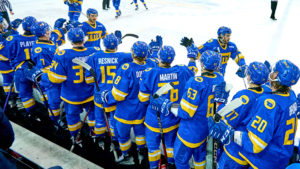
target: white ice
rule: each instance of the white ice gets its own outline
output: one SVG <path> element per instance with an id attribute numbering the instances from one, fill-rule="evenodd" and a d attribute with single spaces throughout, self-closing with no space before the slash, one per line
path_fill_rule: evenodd
<path id="1" fill-rule="evenodd" d="M 170 45 L 175 48 L 176 54 L 175 63 L 187 63 L 186 53 L 186 49 L 179 45 L 181 38 L 185 36 L 192 37 L 197 45 L 201 45 L 211 38 L 216 38 L 218 26 L 227 26 L 231 28 L 233 32 L 230 40 L 235 43 L 241 52 L 243 53 L 248 64 L 253 61 L 263 61 L 268 60 L 273 64 L 280 59 L 289 59 L 300 67 L 300 55 L 298 50 L 300 37 L 300 26 L 299 22 L 300 16 L 300 1 L 291 0 L 279 1 L 276 13 L 277 21 L 270 20 L 271 9 L 270 8 L 270 0 L 153 0 L 145 1 L 150 9 L 146 11 L 141 2 L 139 2 L 139 10 L 135 12 L 134 5 L 130 5 L 131 0 L 121 1 L 120 8 L 123 14 L 119 19 L 115 19 L 115 11 L 112 4 L 109 11 L 102 11 L 102 0 L 84 0 L 83 5 L 83 14 L 89 8 L 96 8 L 99 12 L 98 21 L 102 22 L 110 33 L 116 30 L 121 30 L 123 34 L 128 33 L 134 33 L 140 36 L 139 40 L 144 41 L 149 43 L 156 35 L 161 35 L 165 45 Z M 18 18 L 23 18 L 30 15 L 35 16 L 38 20 L 47 22 L 52 25 L 57 18 L 67 18 L 68 11 L 67 6 L 63 4 L 63 0 L 11 0 L 15 15 L 11 16 L 11 19 Z M 243 80 L 235 75 L 235 73 L 238 67 L 231 59 L 228 64 L 225 77 L 226 81 L 234 85 L 231 95 L 244 88 Z M 119 51 L 130 51 L 130 47 L 137 40 L 129 37 L 123 40 L 123 43 L 119 47 Z M 300 93 L 300 82 L 292 88 L 296 93 Z M 87 20 L 82 14 L 79 20 L 83 22 Z M 60 48 L 70 48 L 70 42 Z M 298 137 L 300 137 L 300 132 L 297 133 Z"/>

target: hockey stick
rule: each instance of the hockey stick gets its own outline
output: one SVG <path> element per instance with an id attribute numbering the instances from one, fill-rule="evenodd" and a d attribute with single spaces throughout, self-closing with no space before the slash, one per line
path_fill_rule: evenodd
<path id="1" fill-rule="evenodd" d="M 120 39 L 124 39 L 126 37 L 130 37 L 139 38 L 139 36 L 135 34 L 129 33 L 127 34 L 126 34 Z"/>
<path id="2" fill-rule="evenodd" d="M 241 78 L 243 79 L 243 84 L 244 82 L 245 89 L 247 89 L 247 84 L 246 86 L 245 78 Z M 240 64 L 240 59 L 238 54 L 237 56 L 239 61 L 238 61 Z M 241 68 L 241 66 L 238 67 Z"/>
<path id="3" fill-rule="evenodd" d="M 96 74 L 94 70 L 91 66 L 84 62 L 76 58 L 75 57 L 72 61 L 72 62 L 82 66 L 83 67 L 90 72 L 94 79 L 96 85 L 96 89 L 99 93 L 100 90 L 99 85 L 98 83 Z M 111 150 L 112 150 L 114 155 L 115 161 L 117 161 L 118 157 L 115 146 L 114 146 L 111 132 L 109 126 L 108 120 L 105 112 L 103 108 L 104 118 L 105 118 L 106 128 L 111 141 L 111 146 L 110 144 Z"/>
<path id="4" fill-rule="evenodd" d="M 14 79 L 13 79 L 10 85 L 10 87 L 8 95 L 7 95 L 3 109 L 3 113 L 5 113 L 5 112 L 9 98 L 11 93 L 13 89 L 14 83 Z"/>
<path id="5" fill-rule="evenodd" d="M 160 130 L 161 138 L 163 149 L 163 150 L 165 157 L 167 165 L 168 167 L 168 161 L 166 148 L 164 136 L 162 125 L 160 114 L 160 112 L 158 111 L 156 111 L 157 115 L 157 118 Z M 158 90 L 156 92 L 153 96 L 154 99 L 157 99 L 158 98 L 165 93 L 172 89 L 174 85 L 173 82 L 169 82 L 171 83 L 168 83 L 163 86 Z"/>

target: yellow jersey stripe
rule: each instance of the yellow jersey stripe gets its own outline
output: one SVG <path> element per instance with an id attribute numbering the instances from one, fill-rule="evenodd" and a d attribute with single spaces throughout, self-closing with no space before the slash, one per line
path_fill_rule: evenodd
<path id="1" fill-rule="evenodd" d="M 60 96 L 62 100 L 70 104 L 77 105 L 83 104 L 89 102 L 93 101 L 94 100 L 94 96 L 92 96 L 87 99 L 83 101 L 70 101 L 66 99 L 61 96 Z"/>
<path id="2" fill-rule="evenodd" d="M 182 142 L 182 143 L 188 147 L 193 148 L 197 148 L 198 147 L 206 141 L 206 138 L 202 141 L 198 143 L 192 143 L 188 142 L 181 138 L 179 134 L 177 132 L 177 136 Z"/>
<path id="3" fill-rule="evenodd" d="M 142 119 L 134 120 L 127 120 L 119 118 L 115 116 L 113 117 L 120 122 L 121 122 L 125 124 L 142 124 L 144 122 L 145 118 L 144 116 Z"/>
<path id="4" fill-rule="evenodd" d="M 124 92 L 123 92 L 119 90 L 114 87 L 113 86 L 112 93 L 112 94 L 115 100 L 117 101 L 121 101 L 125 100 L 125 97 L 129 94 Z"/>
<path id="5" fill-rule="evenodd" d="M 266 143 L 261 139 L 253 133 L 250 131 L 248 131 L 248 135 L 253 145 L 253 151 L 254 153 L 258 153 L 262 151 L 267 145 L 267 143 Z"/>
<path id="6" fill-rule="evenodd" d="M 150 94 L 144 93 L 140 91 L 139 92 L 138 97 L 141 102 L 145 102 L 149 100 L 149 98 Z"/>
<path id="7" fill-rule="evenodd" d="M 198 107 L 199 106 L 194 105 L 190 103 L 184 99 L 182 98 L 181 102 L 180 103 L 182 109 L 189 114 L 190 117 L 193 117 Z"/>
<path id="8" fill-rule="evenodd" d="M 163 128 L 163 133 L 167 133 L 173 130 L 178 128 L 179 127 L 179 123 L 175 125 L 167 128 Z M 152 127 L 145 122 L 144 121 L 145 126 L 150 130 L 157 133 L 160 133 L 160 129 L 158 128 L 156 128 Z"/>

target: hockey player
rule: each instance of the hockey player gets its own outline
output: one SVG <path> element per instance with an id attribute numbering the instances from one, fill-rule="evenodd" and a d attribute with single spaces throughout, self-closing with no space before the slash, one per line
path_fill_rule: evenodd
<path id="1" fill-rule="evenodd" d="M 40 85 L 43 93 L 48 100 L 43 100 L 43 96 L 42 99 L 44 102 L 48 101 L 49 107 L 49 115 L 52 120 L 59 122 L 55 124 L 59 124 L 60 110 L 60 104 L 62 100 L 60 98 L 60 84 L 56 84 L 50 83 L 47 74 L 51 66 L 51 64 L 55 54 L 57 54 L 59 45 L 64 41 L 64 33 L 61 27 L 57 25 L 63 25 L 60 23 L 66 21 L 63 19 L 58 19 L 55 23 L 54 28 L 58 29 L 51 32 L 50 27 L 46 22 L 38 22 L 33 25 L 31 29 L 34 33 L 38 39 L 35 43 L 32 48 L 32 52 L 33 54 L 32 59 L 36 65 L 34 68 L 27 73 L 27 77 L 33 81 L 33 82 L 37 82 L 39 76 L 41 76 L 41 81 Z M 42 73 L 46 73 L 43 76 Z M 49 39 L 55 40 L 53 41 Z"/>
<path id="2" fill-rule="evenodd" d="M 251 109 L 255 104 L 257 99 L 262 96 L 266 93 L 261 85 L 263 85 L 267 80 L 269 75 L 269 71 L 265 64 L 258 62 L 252 62 L 247 69 L 247 78 L 249 85 L 249 89 L 244 89 L 236 93 L 233 97 L 233 99 L 239 98 L 243 101 L 243 105 L 233 111 L 227 115 L 226 115 L 224 120 L 226 124 L 230 125 L 232 127 L 236 130 L 242 131 L 246 131 L 246 127 L 249 122 L 252 118 L 252 114 Z M 234 168 L 237 163 L 242 165 L 243 163 L 246 164 L 243 158 L 239 154 L 240 146 L 233 142 L 228 145 L 224 145 L 224 151 L 222 155 L 218 164 L 219 168 Z M 236 162 L 229 162 L 233 160 Z"/>
<path id="3" fill-rule="evenodd" d="M 66 118 L 68 125 L 69 130 L 71 134 L 74 145 L 77 140 L 76 136 L 80 129 L 82 125 L 80 118 L 80 112 L 81 114 L 84 108 L 88 113 L 88 122 L 90 129 L 94 129 L 94 106 L 92 102 L 94 98 L 93 93 L 93 86 L 86 84 L 84 77 L 84 70 L 82 66 L 73 63 L 71 59 L 78 58 L 86 61 L 89 55 L 93 54 L 95 52 L 101 50 L 98 48 L 85 48 L 83 44 L 84 44 L 84 32 L 79 28 L 72 28 L 68 33 L 68 39 L 71 41 L 73 48 L 60 51 L 55 56 L 49 71 L 48 74 L 49 80 L 53 83 L 62 83 L 61 90 L 61 99 L 65 102 L 64 106 L 66 111 Z"/>
<path id="4" fill-rule="evenodd" d="M 100 43 L 102 38 L 103 39 L 107 34 L 107 32 L 105 26 L 101 23 L 97 21 L 98 15 L 98 11 L 92 8 L 90 8 L 87 10 L 87 14 L 88 20 L 89 21 L 83 22 L 82 29 L 87 37 L 88 37 L 88 39 L 85 43 L 84 46 L 87 47 L 97 47 L 101 48 Z"/>
<path id="5" fill-rule="evenodd" d="M 117 48 L 119 43 L 117 37 L 113 34 L 108 34 L 103 40 L 105 48 L 105 51 L 100 51 L 96 53 L 91 57 L 87 61 L 87 65 L 88 64 L 95 70 L 100 90 L 100 94 L 103 91 L 110 91 L 113 86 L 113 81 L 115 77 L 117 71 L 120 66 L 124 63 L 132 62 L 131 53 L 117 52 Z M 95 99 L 95 127 L 94 131 L 98 141 L 99 146 L 104 146 L 104 134 L 106 130 L 106 126 L 104 117 L 102 112 L 103 107 L 100 102 Z M 118 141 L 115 136 L 117 136 L 117 132 L 115 128 L 114 112 L 116 108 L 115 104 L 105 107 L 105 112 L 110 113 L 110 122 L 111 132 L 115 141 Z M 95 79 L 93 77 L 89 71 L 86 71 L 85 78 L 87 83 L 93 83 Z M 98 91 L 94 88 L 96 93 Z"/>
<path id="6" fill-rule="evenodd" d="M 184 91 L 184 87 L 186 83 L 196 72 L 193 71 L 196 65 L 195 60 L 197 56 L 197 48 L 192 48 L 188 53 L 188 57 L 190 58 L 189 67 L 182 65 L 178 65 L 171 67 L 171 63 L 173 62 L 175 56 L 175 52 L 172 46 L 164 46 L 159 50 L 158 54 L 160 62 L 159 63 L 159 67 L 148 69 L 143 73 L 140 84 L 140 91 L 138 96 L 141 103 L 149 104 L 149 97 L 154 94 L 157 90 L 165 84 L 170 82 L 174 82 L 174 88 L 170 90 L 171 91 L 161 97 L 164 99 L 169 99 L 175 103 L 179 103 Z M 148 149 L 148 157 L 150 165 L 150 168 L 158 168 L 158 164 L 161 156 L 160 145 L 161 136 L 157 116 L 156 110 L 151 109 L 151 106 L 148 106 L 144 123 L 146 127 L 145 131 L 146 141 Z M 177 130 L 179 125 L 179 119 L 172 114 L 166 114 L 163 116 L 161 116 L 162 129 L 164 134 L 165 140 L 165 144 L 167 153 L 168 161 L 174 168 L 173 149 L 174 141 L 176 137 Z"/>
<path id="7" fill-rule="evenodd" d="M 138 10 L 139 9 L 138 6 L 137 0 L 133 0 L 134 3 L 136 7 L 135 10 Z M 148 8 L 145 2 L 145 0 L 140 0 L 143 4 L 146 10 L 148 10 Z"/>
<path id="8" fill-rule="evenodd" d="M 133 165 L 133 157 L 128 153 L 130 149 L 131 145 L 130 132 L 132 127 L 134 131 L 136 138 L 136 143 L 138 149 L 140 164 L 142 160 L 146 151 L 145 148 L 145 127 L 143 123 L 145 118 L 144 109 L 145 109 L 145 105 L 139 103 L 139 101 L 137 98 L 139 91 L 139 85 L 140 79 L 143 73 L 147 68 L 156 66 L 156 64 L 152 62 L 145 62 L 148 54 L 148 45 L 144 42 L 138 41 L 134 43 L 131 49 L 131 55 L 133 59 L 133 62 L 123 64 L 118 70 L 114 82 L 113 87 L 111 91 L 105 91 L 94 95 L 101 95 L 102 101 L 106 104 L 112 104 L 116 103 L 115 120 L 116 118 L 116 127 L 118 132 L 120 148 L 122 152 L 122 155 L 117 162 L 124 165 Z"/>
<path id="9" fill-rule="evenodd" d="M 287 60 L 281 60 L 276 63 L 270 76 L 272 90 L 272 94 L 267 94 L 258 98 L 251 110 L 252 114 L 252 118 L 246 127 L 246 131 L 235 130 L 230 126 L 226 125 L 224 121 L 220 121 L 219 123 L 215 123 L 212 118 L 209 119 L 210 133 L 211 136 L 219 140 L 224 144 L 229 144 L 232 140 L 241 147 L 239 154 L 243 160 L 241 163 L 236 163 L 235 168 L 269 168 L 284 169 L 288 163 L 293 152 L 294 144 L 295 131 L 297 127 L 297 119 L 296 115 L 297 109 L 297 101 L 295 95 L 290 95 L 290 87 L 296 84 L 299 78 L 299 68 L 291 62 Z"/>
<path id="10" fill-rule="evenodd" d="M 196 76 L 195 78 L 191 78 L 187 83 L 180 104 L 177 115 L 176 112 L 174 115 L 180 118 L 180 122 L 178 131 L 176 139 L 174 145 L 174 155 L 176 167 L 182 169 L 189 169 L 189 160 L 193 154 L 194 160 L 194 164 L 195 168 L 205 168 L 206 144 L 206 138 L 208 134 L 208 128 L 206 124 L 207 122 L 207 118 L 213 114 L 214 95 L 213 90 L 213 86 L 218 84 L 224 81 L 223 76 L 216 72 L 219 67 L 221 63 L 221 57 L 218 53 L 211 51 L 207 51 L 202 54 L 200 59 L 202 72 L 201 71 L 201 76 Z M 152 107 L 156 108 L 156 109 L 161 111 L 162 114 L 166 115 L 170 114 L 170 108 L 173 102 L 167 99 L 159 98 L 151 102 Z"/>
<path id="11" fill-rule="evenodd" d="M 71 23 L 77 22 L 80 16 L 82 9 L 81 5 L 82 7 L 83 0 L 64 0 L 64 4 L 68 5 L 69 8 L 68 17 L 69 15 L 69 19 Z"/>
<path id="12" fill-rule="evenodd" d="M 121 10 L 119 8 L 120 4 L 120 0 L 113 0 L 113 5 L 116 11 L 116 16 L 114 17 L 119 18 L 117 17 L 121 16 Z"/>
<path id="13" fill-rule="evenodd" d="M 237 64 L 238 64 L 239 68 L 236 74 L 240 77 L 243 78 L 245 77 L 246 63 L 244 57 L 233 42 L 230 42 L 230 37 L 232 32 L 230 28 L 223 26 L 218 29 L 217 33 L 218 35 L 218 39 L 212 39 L 208 40 L 204 45 L 199 46 L 199 56 L 200 58 L 201 54 L 207 50 L 217 51 L 217 52 L 221 53 L 222 57 L 222 66 L 219 71 L 221 74 L 225 75 L 225 72 L 229 58 L 233 59 Z M 186 42 L 188 39 L 187 38 L 183 38 L 182 42 L 183 42 L 184 47 Z"/>
<path id="14" fill-rule="evenodd" d="M 1 64 L 7 64 L 9 60 L 11 66 L 15 72 L 14 76 L 16 87 L 19 92 L 19 96 L 23 103 L 24 107 L 28 113 L 38 113 L 33 109 L 35 106 L 35 101 L 32 94 L 33 90 L 32 89 L 32 83 L 24 76 L 25 70 L 32 67 L 31 59 L 32 55 L 31 50 L 36 38 L 31 32 L 30 28 L 36 21 L 35 17 L 29 16 L 23 19 L 22 26 L 24 30 L 24 34 L 20 35 L 9 36 L 2 45 L 1 50 L 1 61 L 0 59 Z M 12 71 L 10 65 L 5 66 L 9 69 L 5 71 Z M 11 80 L 7 84 L 11 84 L 12 78 Z M 5 68 L 2 65 L 1 68 Z"/>

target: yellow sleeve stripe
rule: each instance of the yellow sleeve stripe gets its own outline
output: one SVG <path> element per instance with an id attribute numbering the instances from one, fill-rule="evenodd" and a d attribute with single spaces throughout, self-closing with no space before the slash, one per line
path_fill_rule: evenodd
<path id="1" fill-rule="evenodd" d="M 82 5 L 82 1 L 78 1 L 79 4 Z"/>
<path id="2" fill-rule="evenodd" d="M 205 169 L 206 164 L 206 160 L 205 160 L 201 162 L 198 162 L 194 161 L 194 163 L 195 169 Z"/>
<path id="3" fill-rule="evenodd" d="M 101 104 L 99 104 L 94 101 L 94 103 L 97 107 L 102 108 L 103 108 L 103 105 Z"/>
<path id="4" fill-rule="evenodd" d="M 240 54 L 238 55 L 237 55 L 235 59 L 234 59 L 237 64 L 241 59 L 244 59 L 244 56 Z"/>
<path id="5" fill-rule="evenodd" d="M 61 96 L 60 97 L 61 99 L 66 102 L 70 104 L 77 105 L 78 105 L 90 102 L 94 100 L 94 96 L 92 96 L 82 101 L 72 101 L 68 100 L 65 98 Z"/>
<path id="6" fill-rule="evenodd" d="M 9 59 L 4 56 L 0 54 L 0 61 L 8 61 Z"/>
<path id="7" fill-rule="evenodd" d="M 199 106 L 194 105 L 190 103 L 184 99 L 182 99 L 180 103 L 182 109 L 189 114 L 190 117 L 193 117 L 198 107 Z"/>
<path id="8" fill-rule="evenodd" d="M 94 83 L 95 82 L 93 77 L 92 76 L 90 77 L 86 77 L 85 80 L 87 84 Z"/>
<path id="9" fill-rule="evenodd" d="M 223 147 L 226 154 L 234 161 L 241 165 L 248 165 L 247 161 L 242 160 L 231 155 L 227 150 L 225 144 Z"/>
<path id="10" fill-rule="evenodd" d="M 103 108 L 105 109 L 105 112 L 111 112 L 116 110 L 116 105 L 112 106 Z"/>
<path id="11" fill-rule="evenodd" d="M 7 74 L 13 72 L 15 70 L 0 70 L 0 73 L 3 74 Z"/>
<path id="12" fill-rule="evenodd" d="M 112 94 L 116 101 L 121 101 L 125 100 L 125 98 L 128 94 L 129 93 L 125 93 L 119 90 L 114 87 L 113 86 L 112 93 Z"/>
<path id="13" fill-rule="evenodd" d="M 48 74 L 49 80 L 54 83 L 61 83 L 67 79 L 67 77 L 62 75 L 57 74 L 53 72 L 49 71 Z"/>
<path id="14" fill-rule="evenodd" d="M 182 143 L 188 147 L 193 148 L 197 148 L 198 147 L 206 141 L 206 138 L 202 141 L 198 143 L 191 143 L 186 141 L 182 138 L 180 137 L 178 133 L 177 132 L 177 136 L 181 141 Z"/>
<path id="15" fill-rule="evenodd" d="M 163 133 L 167 133 L 173 130 L 178 128 L 179 127 L 179 123 L 175 125 L 167 128 L 163 128 Z M 145 126 L 150 130 L 157 133 L 160 133 L 160 129 L 158 128 L 153 127 L 149 125 L 145 122 L 144 121 Z"/>
<path id="16" fill-rule="evenodd" d="M 52 31 L 58 35 L 58 39 L 56 41 L 60 40 L 62 36 L 61 32 L 59 30 L 56 29 Z"/>
<path id="17" fill-rule="evenodd" d="M 267 145 L 267 143 L 266 143 L 261 139 L 253 133 L 250 131 L 248 131 L 248 135 L 253 145 L 253 151 L 254 153 L 258 153 L 262 151 Z"/>
<path id="18" fill-rule="evenodd" d="M 138 95 L 138 97 L 141 102 L 145 102 L 149 100 L 149 98 L 150 94 L 144 93 L 140 91 Z"/>

